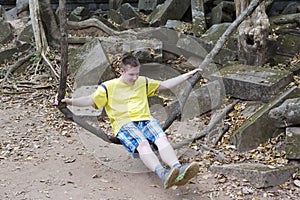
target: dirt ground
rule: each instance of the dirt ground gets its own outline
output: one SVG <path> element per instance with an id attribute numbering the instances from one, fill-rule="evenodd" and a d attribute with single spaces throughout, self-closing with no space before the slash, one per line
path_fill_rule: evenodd
<path id="1" fill-rule="evenodd" d="M 51 117 L 57 116 L 55 109 L 48 109 L 55 114 L 47 113 L 47 110 L 40 105 L 33 107 L 30 105 L 22 105 L 18 107 L 15 105 L 2 104 L 0 114 L 1 137 L 0 142 L 1 146 L 0 163 L 0 199 L 9 199 L 13 200 L 22 199 L 52 199 L 59 200 L 74 199 L 79 200 L 88 199 L 92 200 L 107 199 L 197 199 L 208 199 L 209 195 L 217 196 L 212 186 L 214 182 L 210 173 L 204 174 L 194 179 L 193 182 L 185 187 L 175 188 L 166 190 L 161 187 L 160 181 L 154 174 L 149 172 L 141 173 L 125 173 L 111 168 L 97 160 L 96 156 L 84 146 L 80 138 L 76 132 L 85 131 L 75 126 L 71 123 L 59 128 L 64 131 L 60 131 L 52 127 L 60 121 L 52 121 Z M 68 130 L 69 126 L 72 131 Z"/>
<path id="2" fill-rule="evenodd" d="M 109 166 L 108 162 L 100 159 L 100 154 L 85 146 L 81 136 L 90 133 L 71 122 L 65 121 L 61 113 L 52 104 L 53 97 L 47 93 L 34 93 L 26 97 L 15 95 L 2 95 L 1 99 L 0 120 L 0 128 L 1 132 L 0 143 L 0 200 L 30 200 L 47 199 L 64 200 L 68 199 L 83 200 L 135 200 L 144 199 L 155 200 L 170 199 L 179 200 L 208 199 L 212 200 L 241 199 L 297 199 L 299 192 L 299 188 L 285 190 L 280 187 L 269 188 L 262 190 L 254 189 L 246 182 L 241 182 L 213 174 L 208 169 L 207 165 L 201 165 L 198 176 L 185 186 L 171 188 L 166 190 L 161 187 L 161 183 L 157 176 L 150 172 L 134 173 L 128 173 Z M 202 163 L 207 161 L 199 159 Z M 119 169 L 123 169 L 121 163 Z M 97 143 L 98 138 L 94 139 Z"/>

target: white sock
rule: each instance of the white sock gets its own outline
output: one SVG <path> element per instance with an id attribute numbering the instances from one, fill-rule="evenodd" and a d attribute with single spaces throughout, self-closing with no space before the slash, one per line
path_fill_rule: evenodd
<path id="1" fill-rule="evenodd" d="M 161 158 L 169 167 L 171 167 L 175 166 L 180 165 L 180 164 L 177 157 L 175 152 L 173 148 L 166 137 L 161 137 L 156 140 L 155 143 L 158 148 Z"/>
<path id="2" fill-rule="evenodd" d="M 137 148 L 137 150 L 139 153 L 140 158 L 146 166 L 147 167 L 152 171 L 154 172 L 156 168 L 156 167 L 161 166 L 161 163 L 160 163 L 158 158 L 152 150 L 149 143 L 147 142 L 141 142 Z"/>

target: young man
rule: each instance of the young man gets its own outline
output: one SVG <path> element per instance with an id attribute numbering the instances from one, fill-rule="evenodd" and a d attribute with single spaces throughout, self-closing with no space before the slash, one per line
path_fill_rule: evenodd
<path id="1" fill-rule="evenodd" d="M 154 95 L 159 91 L 171 88 L 183 82 L 195 74 L 200 69 L 197 69 L 174 78 L 163 81 L 159 81 L 144 77 L 139 76 L 140 68 L 140 64 L 137 58 L 129 54 L 123 57 L 120 69 L 121 77 L 107 81 L 100 85 L 92 95 L 73 99 L 71 98 L 66 98 L 61 101 L 69 105 L 85 107 L 90 106 L 97 108 L 105 107 L 106 112 L 110 119 L 114 134 L 121 142 L 128 152 L 132 154 L 137 151 L 140 158 L 147 167 L 158 175 L 162 181 L 164 188 L 168 188 L 174 185 L 184 185 L 192 178 L 197 175 L 199 168 L 198 163 L 194 163 L 183 165 L 179 162 L 174 150 L 168 140 L 158 121 L 151 116 L 147 98 Z M 150 145 L 154 143 L 157 146 L 160 157 L 171 169 L 165 169 L 152 149 Z"/>

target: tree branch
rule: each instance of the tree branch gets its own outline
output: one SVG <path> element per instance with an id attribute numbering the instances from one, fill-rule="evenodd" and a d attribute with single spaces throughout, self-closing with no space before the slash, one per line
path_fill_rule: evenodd
<path id="1" fill-rule="evenodd" d="M 219 52 L 229 36 L 241 23 L 244 20 L 250 15 L 263 0 L 253 0 L 249 6 L 245 9 L 227 29 L 219 39 L 214 47 L 206 57 L 199 67 L 199 68 L 203 70 L 203 74 L 205 75 L 210 71 L 208 70 L 205 71 L 205 67 L 208 67 L 211 62 L 212 62 L 214 58 Z M 191 91 L 194 86 L 199 80 L 201 76 L 200 72 L 197 72 L 190 80 L 190 84 L 187 84 L 187 85 L 182 96 L 179 100 L 179 106 L 176 107 L 169 117 L 165 122 L 163 129 L 165 130 L 172 124 L 175 119 L 179 117 L 186 102 Z"/>

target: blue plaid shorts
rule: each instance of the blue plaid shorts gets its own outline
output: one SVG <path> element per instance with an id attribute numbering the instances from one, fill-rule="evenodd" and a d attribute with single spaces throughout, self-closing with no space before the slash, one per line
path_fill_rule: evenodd
<path id="1" fill-rule="evenodd" d="M 141 142 L 143 141 L 147 141 L 151 144 L 153 144 L 156 139 L 160 137 L 166 136 L 165 132 L 163 131 L 159 122 L 156 118 L 152 120 L 132 122 L 131 122 L 122 126 L 117 135 L 117 137 L 126 149 L 131 154 L 133 158 L 136 158 L 136 153 L 137 153 L 136 149 Z"/>

